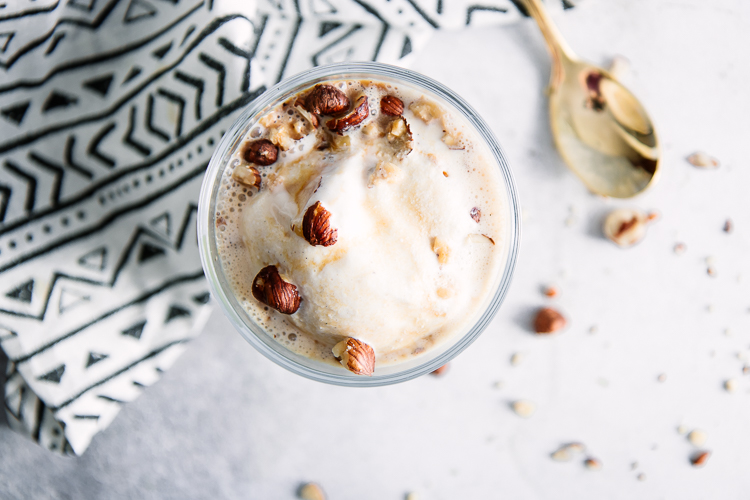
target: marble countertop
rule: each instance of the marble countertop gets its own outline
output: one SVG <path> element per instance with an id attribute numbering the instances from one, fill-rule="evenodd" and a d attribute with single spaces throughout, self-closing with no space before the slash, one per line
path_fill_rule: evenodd
<path id="1" fill-rule="evenodd" d="M 523 238 L 516 277 L 502 309 L 479 340 L 453 362 L 450 371 L 441 378 L 427 376 L 398 386 L 359 390 L 327 386 L 292 375 L 252 350 L 217 310 L 205 330 L 161 381 L 128 406 L 80 459 L 59 458 L 0 424 L 0 498 L 293 499 L 301 481 L 318 481 L 333 499 L 396 500 L 413 490 L 423 499 L 511 498 L 520 499 L 745 498 L 750 488 L 750 377 L 741 371 L 750 361 L 750 154 L 750 90 L 750 4 L 742 0 L 590 0 L 557 20 L 572 47 L 584 58 L 604 64 L 617 53 L 626 55 L 632 67 L 623 80 L 648 108 L 660 131 L 664 154 L 662 179 L 653 189 L 632 201 L 607 200 L 591 195 L 563 164 L 551 143 L 544 93 L 550 63 L 540 34 L 531 21 L 514 26 L 438 33 L 412 67 L 459 91 L 484 116 L 506 151 L 517 179 L 524 216 Z M 640 245 L 623 251 L 601 236 L 602 216 L 615 207 L 635 207 L 661 214 Z M 528 327 L 535 308 L 552 304 L 569 316 L 570 328 L 555 336 L 535 336 Z M 711 455 L 704 468 L 692 468 L 688 459 L 695 450 L 679 427 L 706 430 Z M 561 444 L 573 441 L 585 444 L 588 453 L 557 463 L 549 457 Z M 718 170 L 699 170 L 684 159 L 700 149 L 722 161 Z M 508 405 L 519 398 L 535 402 L 536 414 L 523 420 Z M 548 283 L 558 286 L 561 296 L 549 300 L 539 290 Z M 588 455 L 601 461 L 602 469 L 594 472 L 582 465 Z M 736 392 L 723 389 L 728 379 L 736 379 Z M 722 231 L 728 217 L 735 223 L 733 233 Z M 678 242 L 687 245 L 681 256 L 672 251 Z M 708 276 L 708 262 L 717 273 Z M 509 361 L 518 352 L 520 363 Z"/>

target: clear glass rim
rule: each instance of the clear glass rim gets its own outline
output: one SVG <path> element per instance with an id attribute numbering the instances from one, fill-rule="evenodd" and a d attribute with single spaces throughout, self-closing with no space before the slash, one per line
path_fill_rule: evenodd
<path id="1" fill-rule="evenodd" d="M 520 208 L 515 181 L 503 151 L 491 130 L 475 110 L 462 98 L 439 82 L 411 70 L 375 62 L 345 62 L 316 67 L 293 76 L 273 86 L 253 101 L 221 138 L 210 160 L 201 188 L 198 211 L 198 238 L 200 258 L 213 296 L 239 333 L 256 349 L 267 358 L 286 369 L 306 378 L 330 384 L 353 387 L 372 387 L 405 382 L 436 370 L 464 351 L 484 330 L 496 314 L 508 291 L 515 271 L 520 243 Z M 222 285 L 219 259 L 215 244 L 212 201 L 216 194 L 221 170 L 228 151 L 240 131 L 251 117 L 273 104 L 291 90 L 319 79 L 338 78 L 363 78 L 382 77 L 395 79 L 433 93 L 455 107 L 483 138 L 500 170 L 505 184 L 509 208 L 509 223 L 507 257 L 497 288 L 485 311 L 468 332 L 438 356 L 418 365 L 399 372 L 367 377 L 334 374 L 300 364 L 270 347 L 245 323 L 230 299 L 232 292 Z M 283 345 L 279 344 L 282 350 L 287 350 Z"/>

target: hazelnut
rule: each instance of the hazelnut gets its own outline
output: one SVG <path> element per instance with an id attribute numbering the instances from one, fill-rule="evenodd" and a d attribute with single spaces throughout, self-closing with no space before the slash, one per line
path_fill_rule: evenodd
<path id="1" fill-rule="evenodd" d="M 409 105 L 409 109 L 421 120 L 428 124 L 433 120 L 442 116 L 442 112 L 437 105 L 422 98 L 417 101 L 413 102 Z"/>
<path id="2" fill-rule="evenodd" d="M 710 456 L 710 451 L 698 451 L 691 456 L 690 460 L 691 464 L 695 467 L 700 467 L 704 466 Z"/>
<path id="3" fill-rule="evenodd" d="M 322 488 L 318 484 L 314 483 L 306 483 L 299 488 L 298 495 L 301 500 L 326 500 L 326 496 Z"/>
<path id="4" fill-rule="evenodd" d="M 403 114 L 404 106 L 403 101 L 396 97 L 391 95 L 387 95 L 381 99 L 380 104 L 381 111 L 386 115 L 391 116 L 399 116 Z"/>
<path id="5" fill-rule="evenodd" d="M 534 329 L 537 334 L 550 334 L 561 330 L 565 327 L 567 322 L 564 316 L 559 312 L 551 308 L 541 308 L 538 312 L 534 320 Z"/>
<path id="6" fill-rule="evenodd" d="M 591 457 L 585 459 L 584 464 L 588 470 L 601 470 L 602 466 L 602 465 L 601 461 L 595 458 Z"/>
<path id="7" fill-rule="evenodd" d="M 473 220 L 477 223 L 479 223 L 481 219 L 481 210 L 477 207 L 473 207 L 470 211 L 470 215 Z"/>
<path id="8" fill-rule="evenodd" d="M 708 433 L 700 429 L 694 429 L 688 434 L 687 438 L 691 444 L 697 447 L 702 447 L 706 442 L 708 438 Z"/>
<path id="9" fill-rule="evenodd" d="M 357 100 L 353 111 L 347 115 L 339 119 L 331 119 L 326 124 L 329 129 L 340 134 L 344 131 L 360 124 L 369 116 L 369 106 L 367 96 L 360 96 Z"/>
<path id="10" fill-rule="evenodd" d="M 259 139 L 247 145 L 243 153 L 243 158 L 248 162 L 263 166 L 271 165 L 277 161 L 278 149 L 269 139 Z"/>
<path id="11" fill-rule="evenodd" d="M 434 376 L 440 376 L 444 375 L 448 371 L 450 367 L 450 363 L 448 363 L 444 365 L 431 372 L 430 374 Z"/>
<path id="12" fill-rule="evenodd" d="M 301 300 L 296 286 L 283 280 L 279 274 L 277 268 L 272 265 L 264 268 L 256 275 L 252 285 L 252 295 L 259 301 L 271 307 L 284 314 L 294 314 L 299 308 Z"/>
<path id="13" fill-rule="evenodd" d="M 603 225 L 603 231 L 605 236 L 616 244 L 621 247 L 629 247 L 641 241 L 645 235 L 646 228 L 647 216 L 641 211 L 630 209 L 618 209 L 611 212 L 606 218 Z"/>
<path id="14" fill-rule="evenodd" d="M 308 208 L 303 219 L 302 229 L 304 238 L 313 246 L 329 246 L 335 244 L 337 240 L 337 229 L 330 227 L 330 221 L 331 213 L 322 206 L 319 201 L 317 201 Z"/>
<path id="15" fill-rule="evenodd" d="M 710 156 L 704 152 L 699 151 L 694 153 L 687 157 L 687 161 L 692 165 L 699 168 L 718 168 L 720 164 L 718 160 Z"/>
<path id="16" fill-rule="evenodd" d="M 345 367 L 350 371 L 356 374 L 370 376 L 373 374 L 375 365 L 375 353 L 371 346 L 359 340 L 352 338 L 348 338 L 334 345 L 332 350 L 334 357 Z"/>
<path id="17" fill-rule="evenodd" d="M 261 175 L 256 167 L 249 165 L 242 164 L 237 166 L 232 173 L 232 179 L 243 185 L 260 190 L 261 184 Z"/>
<path id="18" fill-rule="evenodd" d="M 511 406 L 514 412 L 519 416 L 524 418 L 528 418 L 534 414 L 536 409 L 536 405 L 532 401 L 524 400 L 519 400 L 512 402 Z"/>
<path id="19" fill-rule="evenodd" d="M 315 115 L 336 115 L 344 112 L 349 108 L 350 102 L 346 94 L 334 86 L 322 84 L 315 87 L 306 98 L 305 102 L 307 111 Z"/>
<path id="20" fill-rule="evenodd" d="M 723 231 L 729 234 L 733 232 L 733 223 L 731 219 L 727 219 L 723 227 Z"/>

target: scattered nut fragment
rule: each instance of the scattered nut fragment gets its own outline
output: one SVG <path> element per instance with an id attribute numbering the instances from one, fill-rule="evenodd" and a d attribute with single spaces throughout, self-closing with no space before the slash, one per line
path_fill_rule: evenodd
<path id="1" fill-rule="evenodd" d="M 326 496 L 322 488 L 318 484 L 314 483 L 306 483 L 299 488 L 298 494 L 299 498 L 303 500 L 326 500 Z"/>
<path id="2" fill-rule="evenodd" d="M 572 442 L 561 446 L 560 448 L 551 454 L 551 456 L 554 460 L 561 461 L 567 461 L 571 460 L 574 454 L 579 454 L 585 452 L 585 447 L 582 443 L 576 442 Z"/>
<path id="3" fill-rule="evenodd" d="M 473 220 L 477 223 L 479 223 L 481 219 L 481 210 L 477 207 L 473 207 L 470 211 L 470 215 Z"/>
<path id="4" fill-rule="evenodd" d="M 369 137 L 376 137 L 381 136 L 381 132 L 379 128 L 378 123 L 374 121 L 371 121 L 363 126 L 361 130 L 363 134 Z"/>
<path id="5" fill-rule="evenodd" d="M 673 250 L 675 254 L 679 255 L 683 254 L 687 250 L 687 246 L 683 243 L 679 243 L 675 244 Z"/>
<path id="6" fill-rule="evenodd" d="M 465 148 L 461 143 L 460 137 L 450 133 L 451 132 L 445 132 L 441 139 L 444 144 L 451 150 L 464 150 Z"/>
<path id="7" fill-rule="evenodd" d="M 437 376 L 441 376 L 445 374 L 449 369 L 451 364 L 447 363 L 446 364 L 442 366 L 431 372 L 431 375 Z"/>
<path id="8" fill-rule="evenodd" d="M 684 424 L 680 424 L 677 428 L 676 431 L 677 429 L 678 434 L 683 435 L 687 434 L 688 430 L 688 429 Z"/>
<path id="9" fill-rule="evenodd" d="M 384 181 L 388 183 L 394 183 L 399 177 L 400 172 L 397 166 L 390 162 L 380 162 L 375 168 L 369 178 L 368 184 L 368 188 L 372 188 Z"/>
<path id="10" fill-rule="evenodd" d="M 337 229 L 331 227 L 330 222 L 331 213 L 322 206 L 319 201 L 317 201 L 308 208 L 303 219 L 303 223 L 302 228 L 304 237 L 312 246 L 330 246 L 336 243 L 337 239 Z"/>
<path id="11" fill-rule="evenodd" d="M 660 373 L 657 378 L 658 382 L 662 383 L 666 381 L 667 377 L 668 376 L 664 373 Z"/>
<path id="12" fill-rule="evenodd" d="M 419 100 L 413 102 L 409 105 L 409 109 L 421 120 L 428 124 L 433 120 L 442 116 L 442 112 L 437 105 L 421 97 Z"/>
<path id="13" fill-rule="evenodd" d="M 640 481 L 645 481 L 646 479 L 646 475 L 644 473 L 640 473 L 639 475 L 638 473 L 637 479 Z"/>
<path id="14" fill-rule="evenodd" d="M 326 124 L 329 129 L 340 134 L 344 131 L 360 124 L 369 116 L 369 106 L 367 96 L 364 95 L 359 97 L 352 112 L 345 116 L 339 119 L 331 119 Z"/>
<path id="15" fill-rule="evenodd" d="M 692 165 L 699 168 L 715 168 L 719 167 L 720 163 L 718 160 L 710 156 L 704 152 L 699 151 L 694 153 L 687 157 L 687 161 Z"/>
<path id="16" fill-rule="evenodd" d="M 711 277 L 715 277 L 717 274 L 717 273 L 714 267 L 709 266 L 706 270 L 707 274 Z"/>
<path id="17" fill-rule="evenodd" d="M 546 297 L 553 298 L 558 296 L 560 292 L 558 288 L 554 286 L 550 285 L 545 287 L 544 286 L 543 293 Z"/>
<path id="18" fill-rule="evenodd" d="M 332 350 L 334 356 L 342 365 L 355 374 L 369 376 L 373 374 L 375 366 L 375 353 L 371 346 L 357 339 L 352 338 L 348 338 L 336 344 Z"/>
<path id="19" fill-rule="evenodd" d="M 588 470 L 601 470 L 603 465 L 601 461 L 595 458 L 591 457 L 590 457 L 586 459 L 585 458 L 584 464 Z"/>
<path id="20" fill-rule="evenodd" d="M 288 150 L 293 147 L 295 139 L 296 140 L 302 137 L 294 131 L 289 124 L 283 124 L 278 126 L 270 127 L 267 132 L 269 140 L 280 149 L 284 151 Z"/>
<path id="21" fill-rule="evenodd" d="M 631 470 L 636 470 L 638 467 L 638 462 L 632 462 L 631 465 Z"/>
<path id="22" fill-rule="evenodd" d="M 745 375 L 750 374 L 750 365 L 745 365 L 744 367 L 743 365 L 742 371 L 743 375 Z"/>
<path id="23" fill-rule="evenodd" d="M 243 158 L 248 162 L 263 166 L 271 165 L 277 161 L 278 149 L 269 139 L 259 139 L 248 144 L 243 152 Z"/>
<path id="24" fill-rule="evenodd" d="M 687 438 L 689 442 L 693 445 L 697 447 L 702 447 L 706 442 L 708 438 L 708 433 L 700 429 L 694 429 L 688 434 Z"/>
<path id="25" fill-rule="evenodd" d="M 311 113 L 315 115 L 336 115 L 344 112 L 349 108 L 350 102 L 346 94 L 339 89 L 331 85 L 320 84 L 316 86 L 305 99 L 306 109 Z"/>
<path id="26" fill-rule="evenodd" d="M 727 392 L 732 393 L 736 392 L 738 388 L 738 382 L 736 379 L 732 378 L 731 379 L 727 379 L 724 383 L 724 388 Z"/>
<path id="27" fill-rule="evenodd" d="M 538 311 L 534 321 L 534 331 L 538 334 L 550 334 L 561 330 L 565 327 L 567 322 L 564 316 L 556 310 L 551 308 L 542 308 Z"/>
<path id="28" fill-rule="evenodd" d="M 731 219 L 727 219 L 723 227 L 723 231 L 729 234 L 733 232 L 733 222 Z"/>
<path id="29" fill-rule="evenodd" d="M 283 280 L 279 274 L 277 268 L 272 265 L 264 268 L 258 273 L 254 279 L 252 286 L 252 295 L 259 301 L 275 309 L 284 314 L 293 314 L 299 309 L 300 303 L 300 298 L 296 286 Z"/>
<path id="30" fill-rule="evenodd" d="M 400 116 L 393 121 L 388 128 L 386 136 L 389 141 L 396 151 L 399 158 L 403 158 L 412 151 L 413 135 L 407 122 L 403 116 Z"/>
<path id="31" fill-rule="evenodd" d="M 710 451 L 698 451 L 691 456 L 690 461 L 691 465 L 695 467 L 700 467 L 704 466 L 710 456 Z"/>
<path id="32" fill-rule="evenodd" d="M 645 235 L 646 228 L 647 216 L 642 212 L 638 210 L 628 209 L 618 209 L 611 212 L 606 218 L 604 222 L 603 229 L 605 236 L 619 246 L 625 248 L 633 245 L 642 240 Z"/>
<path id="33" fill-rule="evenodd" d="M 520 417 L 527 418 L 531 416 L 535 413 L 536 407 L 535 403 L 528 400 L 517 400 L 512 403 L 511 406 L 514 412 Z"/>
<path id="34" fill-rule="evenodd" d="M 237 166 L 232 173 L 232 179 L 243 185 L 259 190 L 261 186 L 262 178 L 257 168 L 251 165 L 242 164 Z"/>
<path id="35" fill-rule="evenodd" d="M 415 492 L 411 492 L 406 495 L 405 500 L 419 500 L 420 498 L 420 496 Z"/>
<path id="36" fill-rule="evenodd" d="M 382 98 L 380 102 L 380 108 L 382 112 L 386 115 L 391 116 L 398 116 L 402 115 L 404 110 L 404 105 L 402 100 L 392 95 L 387 95 Z"/>
<path id="37" fill-rule="evenodd" d="M 512 366 L 517 366 L 523 361 L 524 357 L 525 356 L 521 353 L 515 353 L 510 357 L 510 362 Z"/>

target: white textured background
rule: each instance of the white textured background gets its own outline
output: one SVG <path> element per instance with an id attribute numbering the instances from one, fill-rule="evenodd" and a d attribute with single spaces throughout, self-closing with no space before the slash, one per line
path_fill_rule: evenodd
<path id="1" fill-rule="evenodd" d="M 318 480 L 333 499 L 402 499 L 407 491 L 418 491 L 423 499 L 741 499 L 750 491 L 750 375 L 742 375 L 743 356 L 750 356 L 750 102 L 750 4 L 746 0 L 591 0 L 557 20 L 572 47 L 584 58 L 604 65 L 614 53 L 628 56 L 632 70 L 623 80 L 644 103 L 658 126 L 664 150 L 661 182 L 648 193 L 628 202 L 604 200 L 591 195 L 557 157 L 549 134 L 544 93 L 550 65 L 540 35 L 532 21 L 499 29 L 438 33 L 413 68 L 441 81 L 464 96 L 486 118 L 503 145 L 517 178 L 525 215 L 520 263 L 508 299 L 484 335 L 454 362 L 444 378 L 427 377 L 398 386 L 363 391 L 331 387 L 299 378 L 272 364 L 248 346 L 219 313 L 164 378 L 124 410 L 81 459 L 58 458 L 0 424 L 0 498 L 197 498 L 292 499 L 300 481 Z M 600 237 L 601 218 L 610 208 L 631 205 L 662 213 L 640 246 L 622 251 Z M 570 319 L 570 329 L 554 337 L 537 337 L 527 329 L 533 309 L 547 303 L 562 309 Z M 601 472 L 585 470 L 581 457 L 567 463 L 553 462 L 548 454 L 567 441 L 582 441 L 603 464 Z M 704 469 L 693 469 L 687 460 L 694 449 L 676 430 L 679 424 L 708 431 L 711 456 Z M 683 158 L 699 148 L 722 160 L 719 170 L 702 171 L 687 164 Z M 539 409 L 530 419 L 520 419 L 507 406 L 516 398 L 532 399 Z M 563 291 L 558 299 L 543 298 L 539 287 L 552 282 Z M 738 378 L 739 390 L 730 395 L 721 386 L 727 378 Z M 716 277 L 706 275 L 706 257 L 715 259 Z M 721 231 L 728 216 L 735 222 L 732 235 Z M 510 366 L 511 354 L 525 354 L 520 365 Z M 688 245 L 683 256 L 672 251 L 678 241 Z"/>

